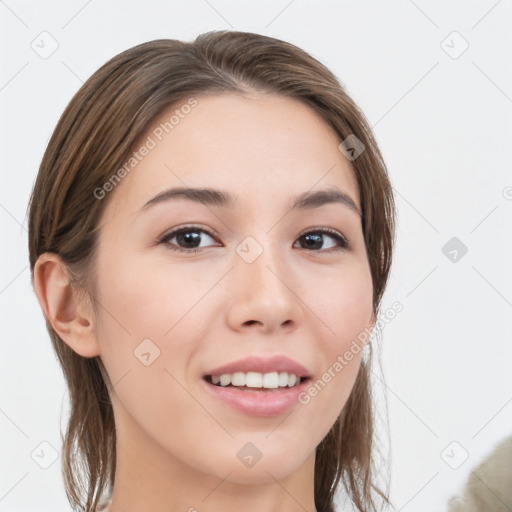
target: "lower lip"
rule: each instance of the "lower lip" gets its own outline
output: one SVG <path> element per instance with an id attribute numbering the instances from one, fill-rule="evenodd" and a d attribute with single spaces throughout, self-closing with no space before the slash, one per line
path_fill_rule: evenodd
<path id="1" fill-rule="evenodd" d="M 214 385 L 202 379 L 204 384 L 209 392 L 235 409 L 247 415 L 258 417 L 271 417 L 279 415 L 285 412 L 298 402 L 298 396 L 308 387 L 310 378 L 303 380 L 298 386 L 287 388 L 277 388 L 261 391 L 239 388 L 230 386 L 224 387 Z"/>

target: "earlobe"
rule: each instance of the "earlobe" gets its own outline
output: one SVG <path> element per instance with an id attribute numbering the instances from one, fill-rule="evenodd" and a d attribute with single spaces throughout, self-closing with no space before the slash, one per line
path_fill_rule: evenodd
<path id="1" fill-rule="evenodd" d="M 45 316 L 61 339 L 76 352 L 83 357 L 93 357 L 99 355 L 99 349 L 94 330 L 93 317 L 90 308 L 84 308 L 72 287 L 70 281 L 71 276 L 65 264 L 59 255 L 52 253 L 45 253 L 40 255 L 34 267 L 34 289 Z"/>

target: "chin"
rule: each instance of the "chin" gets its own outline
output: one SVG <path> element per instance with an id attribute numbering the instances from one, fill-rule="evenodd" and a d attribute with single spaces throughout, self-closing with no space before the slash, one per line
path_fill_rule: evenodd
<path id="1" fill-rule="evenodd" d="M 231 467 L 232 472 L 226 480 L 233 483 L 249 485 L 254 485 L 273 484 L 277 481 L 280 481 L 295 472 L 298 468 L 298 466 L 287 465 L 283 466 L 282 461 L 280 463 L 273 460 L 265 463 L 261 460 L 251 468 L 236 468 L 234 471 Z"/>

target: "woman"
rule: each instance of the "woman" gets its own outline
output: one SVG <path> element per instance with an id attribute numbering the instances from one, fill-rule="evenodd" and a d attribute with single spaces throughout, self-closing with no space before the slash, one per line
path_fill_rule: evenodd
<path id="1" fill-rule="evenodd" d="M 108 512 L 190 510 L 335 511 L 334 494 L 342 483 L 358 511 L 377 510 L 379 501 L 387 502 L 386 492 L 377 488 L 374 471 L 373 412 L 370 389 L 371 345 L 367 342 L 374 326 L 391 265 L 396 211 L 386 168 L 367 121 L 335 76 L 314 58 L 290 43 L 251 33 L 220 31 L 202 34 L 193 42 L 158 40 L 136 46 L 112 58 L 85 83 L 66 108 L 47 147 L 31 197 L 29 217 L 29 245 L 33 284 L 69 389 L 71 411 L 63 446 L 63 469 L 68 498 L 75 510 L 97 511 L 108 503 Z"/>

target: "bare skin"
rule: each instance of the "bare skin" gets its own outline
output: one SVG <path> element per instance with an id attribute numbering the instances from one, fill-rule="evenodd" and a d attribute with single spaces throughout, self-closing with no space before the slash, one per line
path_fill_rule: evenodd
<path id="1" fill-rule="evenodd" d="M 298 403 L 290 410 L 275 417 L 256 418 L 240 412 L 205 391 L 204 372 L 247 356 L 286 355 L 307 367 L 314 382 L 324 374 L 350 346 L 359 333 L 373 326 L 371 277 L 359 214 L 345 204 L 330 202 L 315 208 L 290 210 L 291 200 L 301 193 L 329 189 L 348 194 L 360 211 L 359 192 L 351 164 L 338 149 L 339 140 L 333 130 L 311 109 L 295 100 L 261 94 L 247 96 L 197 97 L 198 105 L 111 191 L 102 219 L 97 261 L 97 317 L 70 292 L 67 272 L 57 255 L 45 254 L 38 260 L 35 272 L 36 292 L 47 317 L 65 342 L 83 357 L 100 356 L 115 387 L 111 393 L 117 430 L 117 459 L 115 484 L 109 512 L 230 511 L 261 512 L 316 511 L 314 500 L 315 449 L 328 432 L 347 401 L 360 365 L 361 351 L 306 405 Z M 182 198 L 155 204 L 141 211 L 143 204 L 170 187 L 218 188 L 237 197 L 233 208 L 205 204 Z M 185 252 L 186 244 L 177 236 L 158 244 L 163 235 L 192 223 L 201 240 L 196 253 Z M 133 353 L 145 338 L 160 350 L 159 356 L 147 367 Z M 262 453 L 261 459 L 249 468 L 236 455 L 249 441 Z M 348 240 L 351 248 L 343 248 L 331 234 L 317 233 L 321 227 L 337 231 Z M 249 264 L 236 247 L 263 252 Z M 316 233 L 320 240 L 314 248 L 303 239 L 304 231 Z M 170 116 L 165 111 L 146 134 Z M 256 242 L 244 247 L 248 235 Z"/>

